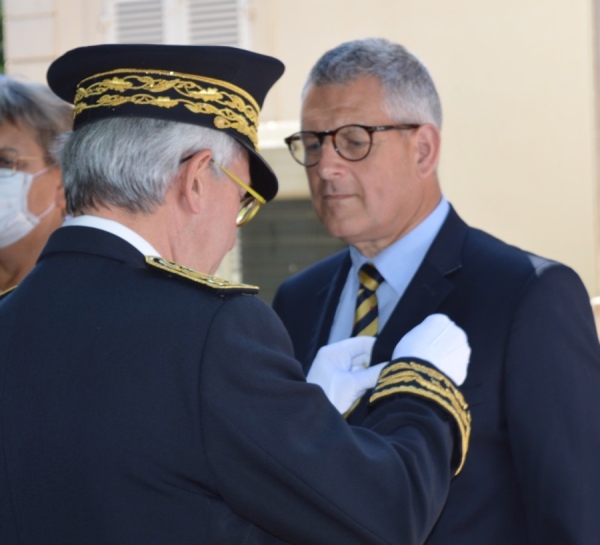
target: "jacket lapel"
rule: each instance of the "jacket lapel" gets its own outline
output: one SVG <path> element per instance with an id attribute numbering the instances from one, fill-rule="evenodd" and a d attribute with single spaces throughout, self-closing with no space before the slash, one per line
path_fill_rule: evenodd
<path id="1" fill-rule="evenodd" d="M 437 312 L 441 304 L 454 289 L 454 283 L 448 275 L 461 268 L 461 254 L 463 243 L 468 231 L 468 227 L 451 207 L 448 215 L 437 236 L 416 273 L 383 329 L 378 336 L 372 352 L 371 365 L 390 360 L 396 345 L 402 336 L 425 319 L 430 314 Z M 352 425 L 361 425 L 368 413 L 368 402 L 370 390 L 362 398 L 358 405 L 347 418 L 347 422 Z"/>
<path id="2" fill-rule="evenodd" d="M 338 303 L 342 291 L 351 265 L 349 249 L 340 253 L 340 259 L 335 261 L 331 270 L 330 281 L 324 283 L 316 294 L 316 299 L 317 303 L 320 307 L 316 314 L 317 318 L 314 322 L 313 327 L 310 344 L 307 354 L 307 369 L 314 359 L 318 350 L 323 346 L 327 344 Z"/>
<path id="3" fill-rule="evenodd" d="M 422 263 L 377 339 L 373 349 L 371 362 L 373 364 L 389 360 L 397 343 L 402 336 L 425 319 L 429 315 L 436 312 L 443 301 L 454 290 L 454 284 L 448 275 L 461 267 L 461 252 L 464 240 L 468 231 L 468 227 L 451 207 L 448 215 L 437 236 Z"/>

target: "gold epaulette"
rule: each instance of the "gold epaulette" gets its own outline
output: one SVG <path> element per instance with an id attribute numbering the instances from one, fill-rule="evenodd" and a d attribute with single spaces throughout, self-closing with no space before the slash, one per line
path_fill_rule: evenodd
<path id="1" fill-rule="evenodd" d="M 16 284 L 15 286 L 11 287 L 4 291 L 0 291 L 0 299 L 7 295 L 17 288 Z"/>
<path id="2" fill-rule="evenodd" d="M 150 266 L 166 272 L 186 279 L 221 293 L 234 293 L 255 294 L 259 292 L 259 287 L 255 286 L 232 282 L 225 280 L 199 272 L 176 263 L 156 256 L 146 256 L 145 261 Z"/>
<path id="3" fill-rule="evenodd" d="M 373 403 L 382 398 L 401 393 L 407 393 L 424 397 L 436 403 L 452 416 L 457 425 L 461 437 L 460 454 L 460 462 L 456 471 L 455 476 L 462 470 L 467 454 L 471 429 L 471 415 L 467 404 L 462 394 L 450 379 L 444 374 L 429 366 L 412 361 L 405 362 L 400 361 L 389 364 L 380 374 L 377 384 L 369 402 Z"/>

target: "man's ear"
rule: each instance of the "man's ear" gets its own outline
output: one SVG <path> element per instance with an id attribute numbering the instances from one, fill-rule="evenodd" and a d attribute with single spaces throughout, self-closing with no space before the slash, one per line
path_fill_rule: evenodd
<path id="1" fill-rule="evenodd" d="M 197 214 L 201 209 L 201 198 L 208 174 L 212 173 L 211 159 L 213 154 L 211 150 L 205 149 L 195 153 L 192 158 L 182 165 L 180 174 L 179 187 L 179 192 L 182 203 L 185 203 L 192 213 Z"/>
<path id="2" fill-rule="evenodd" d="M 435 172 L 439 159 L 441 143 L 441 136 L 439 130 L 433 124 L 426 124 L 417 129 L 415 134 L 417 149 L 417 156 L 416 169 L 421 179 L 428 178 L 431 174 Z"/>

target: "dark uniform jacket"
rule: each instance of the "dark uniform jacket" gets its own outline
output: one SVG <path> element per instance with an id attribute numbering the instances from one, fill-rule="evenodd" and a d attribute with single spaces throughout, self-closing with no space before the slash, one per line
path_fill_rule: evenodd
<path id="1" fill-rule="evenodd" d="M 511 247 L 483 232 L 466 226 L 452 208 L 434 243 L 377 340 L 371 357 L 374 363 L 389 359 L 399 338 L 433 312 L 445 313 L 466 331 L 472 351 L 468 375 L 461 389 L 471 408 L 473 425 L 469 454 L 463 472 L 452 481 L 447 505 L 426 543 L 430 545 L 597 545 L 600 541 L 600 351 L 587 293 L 577 275 L 569 268 Z M 291 335 L 296 356 L 307 370 L 318 348 L 327 343 L 338 300 L 350 267 L 349 253 L 346 249 L 283 283 L 273 304 Z M 364 423 L 368 410 L 364 402 L 348 419 L 353 424 Z"/>
<path id="2" fill-rule="evenodd" d="M 190 275 L 149 266 L 135 248 L 112 234 L 86 227 L 63 227 L 53 234 L 35 269 L 20 286 L 0 300 L 0 544 L 5 545 L 192 545 L 297 543 L 302 544 L 419 544 L 434 523 L 446 498 L 451 477 L 454 421 L 436 404 L 413 395 L 384 395 L 360 429 L 348 426 L 317 386 L 306 384 L 301 366 L 292 357 L 291 341 L 274 312 L 258 299 L 237 288 L 208 287 Z"/>

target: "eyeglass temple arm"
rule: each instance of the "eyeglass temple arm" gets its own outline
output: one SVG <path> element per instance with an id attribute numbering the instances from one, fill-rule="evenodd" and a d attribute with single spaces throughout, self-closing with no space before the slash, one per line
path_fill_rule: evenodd
<path id="1" fill-rule="evenodd" d="M 211 160 L 215 165 L 233 179 L 244 189 L 262 205 L 266 204 L 266 199 L 262 196 L 255 190 L 242 181 L 239 177 L 235 175 L 225 167 L 216 162 L 217 161 Z"/>

